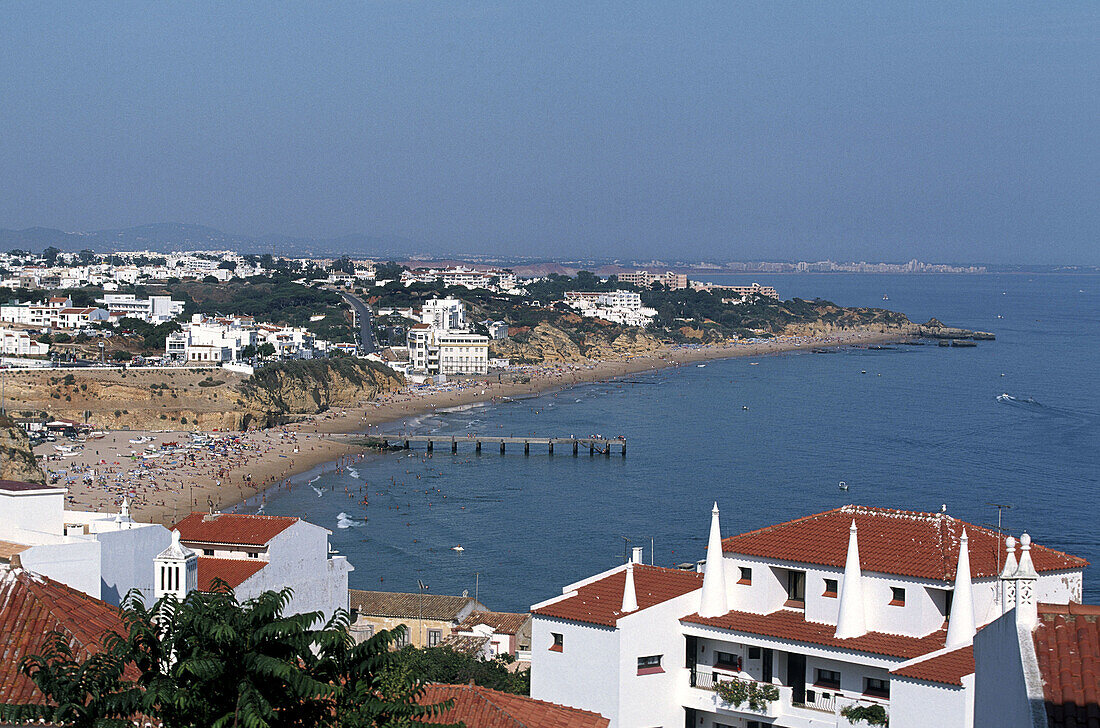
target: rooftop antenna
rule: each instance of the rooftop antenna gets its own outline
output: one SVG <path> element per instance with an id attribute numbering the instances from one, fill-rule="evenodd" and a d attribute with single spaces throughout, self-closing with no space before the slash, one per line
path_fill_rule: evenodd
<path id="1" fill-rule="evenodd" d="M 624 546 L 623 559 L 624 563 L 629 562 L 631 557 L 630 554 L 630 546 L 631 540 L 625 536 L 621 536 L 624 541 Z"/>
<path id="2" fill-rule="evenodd" d="M 981 524 L 984 526 L 996 529 L 997 533 L 1003 535 L 1004 531 L 1002 527 L 1002 519 L 1003 511 L 1007 509 L 1011 509 L 1013 505 L 988 502 L 986 505 L 997 508 L 997 523 L 995 527 L 991 524 Z M 1001 555 L 1003 543 L 1003 539 L 997 538 L 997 558 L 998 574 L 1002 566 Z"/>

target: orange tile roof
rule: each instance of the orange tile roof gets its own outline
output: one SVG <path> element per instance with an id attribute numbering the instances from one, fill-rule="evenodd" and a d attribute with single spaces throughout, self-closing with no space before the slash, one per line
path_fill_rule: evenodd
<path id="1" fill-rule="evenodd" d="M 99 651 L 102 635 L 111 629 L 125 635 L 125 629 L 114 607 L 51 579 L 20 569 L 0 569 L 0 656 L 0 704 L 41 704 L 47 700 L 30 679 L 21 673 L 19 667 L 24 657 L 43 653 L 49 632 L 59 631 L 65 634 L 76 658 L 85 659 Z"/>
<path id="2" fill-rule="evenodd" d="M 30 548 L 31 546 L 7 541 L 0 540 L 0 560 L 6 561 L 10 561 L 12 557 Z"/>
<path id="3" fill-rule="evenodd" d="M 959 540 L 964 527 L 968 533 L 972 578 L 991 577 L 999 574 L 999 557 L 1003 564 L 1004 540 L 994 531 L 967 523 L 942 513 L 925 513 L 850 505 L 723 539 L 723 552 L 771 559 L 844 568 L 852 520 L 857 524 L 861 565 L 864 571 L 943 581 L 953 581 L 958 560 Z M 1084 568 L 1088 561 L 1033 543 L 1031 553 L 1036 570 L 1042 572 Z"/>
<path id="4" fill-rule="evenodd" d="M 946 630 L 940 630 L 923 637 L 915 637 L 876 632 L 869 632 L 862 636 L 844 639 L 835 637 L 835 625 L 807 621 L 802 612 L 782 609 L 768 614 L 733 611 L 719 617 L 705 618 L 695 614 L 682 618 L 681 622 L 703 625 L 750 635 L 760 635 L 774 638 L 909 660 L 944 647 Z"/>
<path id="5" fill-rule="evenodd" d="M 218 544 L 233 544 L 263 546 L 278 534 L 298 521 L 295 517 L 270 516 L 239 514 L 210 514 L 194 512 L 179 522 L 172 528 L 180 531 L 182 541 Z"/>
<path id="6" fill-rule="evenodd" d="M 492 628 L 494 632 L 502 634 L 516 634 L 532 616 L 527 613 L 510 613 L 486 611 L 479 611 L 471 614 L 464 619 L 462 623 L 455 627 L 455 631 L 471 631 L 475 626 L 483 624 Z"/>
<path id="7" fill-rule="evenodd" d="M 625 615 L 620 611 L 625 584 L 625 569 L 578 588 L 575 595 L 534 610 L 534 614 L 612 627 L 616 626 L 619 618 Z M 640 611 L 701 588 L 702 584 L 702 574 L 640 564 L 635 564 L 634 571 L 636 596 Z"/>
<path id="8" fill-rule="evenodd" d="M 1032 634 L 1040 673 L 1043 680 L 1044 699 L 1049 727 L 1054 728 L 1094 728 L 1100 724 L 1100 606 L 1071 603 L 1067 605 L 1039 605 L 1039 621 Z"/>
<path id="9" fill-rule="evenodd" d="M 597 713 L 564 706 L 523 696 L 510 694 L 474 685 L 456 685 L 428 684 L 417 701 L 422 705 L 432 705 L 447 700 L 454 700 L 453 706 L 436 716 L 426 718 L 424 722 L 451 724 L 462 722 L 469 728 L 607 728 L 610 720 Z"/>
<path id="10" fill-rule="evenodd" d="M 913 664 L 891 670 L 892 675 L 925 681 L 958 686 L 962 686 L 962 677 L 975 673 L 975 663 L 972 645 L 933 656 Z"/>
<path id="11" fill-rule="evenodd" d="M 267 562 L 251 559 L 230 559 L 200 556 L 197 561 L 198 569 L 198 590 L 203 591 L 210 591 L 214 578 L 220 578 L 233 588 L 237 587 L 250 577 L 265 567 Z"/>

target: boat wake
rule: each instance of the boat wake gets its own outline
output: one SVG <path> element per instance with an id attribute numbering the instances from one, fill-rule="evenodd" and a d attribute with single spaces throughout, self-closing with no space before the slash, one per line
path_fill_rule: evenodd
<path id="1" fill-rule="evenodd" d="M 362 521 L 352 520 L 346 512 L 340 512 L 337 517 L 337 528 L 344 529 L 355 527 L 360 527 L 363 525 Z"/>
<path id="2" fill-rule="evenodd" d="M 347 470 L 348 474 L 353 478 L 357 479 L 359 478 L 359 474 L 357 470 L 349 467 Z"/>

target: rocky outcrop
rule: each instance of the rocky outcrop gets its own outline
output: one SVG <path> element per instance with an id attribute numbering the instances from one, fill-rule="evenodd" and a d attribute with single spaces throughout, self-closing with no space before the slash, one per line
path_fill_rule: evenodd
<path id="1" fill-rule="evenodd" d="M 654 353 L 662 347 L 661 341 L 643 329 L 622 327 L 600 322 L 593 322 L 595 329 L 587 331 L 571 327 L 563 328 L 544 321 L 528 331 L 523 332 L 511 339 L 491 342 L 490 356 L 508 359 L 514 363 L 556 363 L 579 362 L 589 359 L 608 360 L 634 355 Z M 582 322 L 581 317 L 566 315 L 559 320 L 566 324 L 576 324 Z"/>
<path id="2" fill-rule="evenodd" d="M 0 426 L 0 479 L 28 482 L 41 483 L 46 483 L 45 475 L 34 456 L 26 433 L 19 426 Z"/>
<path id="3" fill-rule="evenodd" d="M 578 362 L 586 359 L 580 347 L 566 332 L 544 321 L 532 329 L 512 339 L 492 342 L 489 356 L 508 359 L 514 363 L 551 363 Z"/>
<path id="4" fill-rule="evenodd" d="M 662 343 L 655 337 L 641 329 L 629 329 L 612 338 L 600 335 L 589 335 L 585 337 L 585 344 L 584 353 L 588 358 L 601 360 L 621 358 L 627 356 L 651 354 L 656 352 L 662 348 Z"/>
<path id="5" fill-rule="evenodd" d="M 263 368 L 241 384 L 239 428 L 272 426 L 283 423 L 298 415 L 318 414 L 334 407 L 350 407 L 372 400 L 381 393 L 394 390 L 404 384 L 404 377 L 384 365 L 371 361 L 349 358 L 335 358 L 288 362 Z"/>

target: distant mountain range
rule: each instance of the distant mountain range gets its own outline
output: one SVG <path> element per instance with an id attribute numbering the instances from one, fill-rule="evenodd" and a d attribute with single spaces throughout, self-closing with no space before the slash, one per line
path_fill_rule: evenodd
<path id="1" fill-rule="evenodd" d="M 0 251 L 16 249 L 38 252 L 52 246 L 66 252 L 88 249 L 101 253 L 148 250 L 162 252 L 177 250 L 232 250 L 243 253 L 330 257 L 349 254 L 383 257 L 408 257 L 427 254 L 425 244 L 396 236 L 351 235 L 335 238 L 302 238 L 274 235 L 258 237 L 231 234 L 206 226 L 175 223 L 157 223 L 135 227 L 81 232 L 68 232 L 54 228 L 36 227 L 20 230 L 0 229 Z"/>

